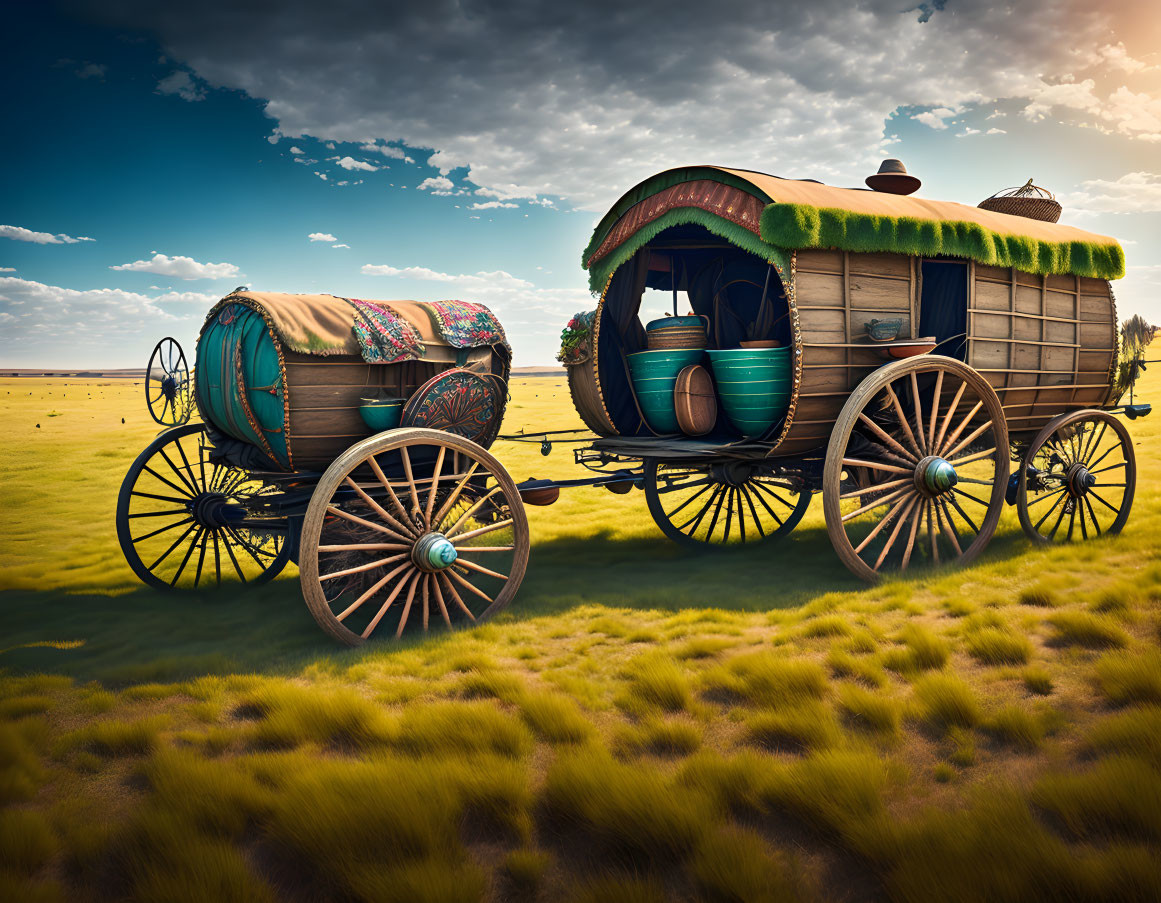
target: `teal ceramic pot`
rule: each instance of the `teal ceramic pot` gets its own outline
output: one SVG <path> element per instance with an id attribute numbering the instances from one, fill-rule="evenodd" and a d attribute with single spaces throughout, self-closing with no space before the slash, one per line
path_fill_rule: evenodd
<path id="1" fill-rule="evenodd" d="M 704 331 L 707 325 L 707 319 L 699 315 L 689 315 L 685 316 L 669 316 L 649 322 L 646 326 L 647 331 L 666 328 L 683 329 L 700 329 Z"/>
<path id="2" fill-rule="evenodd" d="M 359 409 L 361 417 L 368 428 L 375 432 L 380 432 L 394 428 L 399 425 L 403 408 L 407 400 L 402 399 L 373 400 L 364 399 Z"/>
<path id="3" fill-rule="evenodd" d="M 654 431 L 661 433 L 672 433 L 679 432 L 674 402 L 674 391 L 678 374 L 686 367 L 700 362 L 704 355 L 703 349 L 666 349 L 637 352 L 627 356 L 635 393 L 647 422 Z"/>
<path id="4" fill-rule="evenodd" d="M 768 431 L 787 411 L 791 392 L 790 347 L 765 349 L 732 349 L 712 350 L 708 352 L 723 410 L 733 426 L 746 437 L 757 437 Z"/>

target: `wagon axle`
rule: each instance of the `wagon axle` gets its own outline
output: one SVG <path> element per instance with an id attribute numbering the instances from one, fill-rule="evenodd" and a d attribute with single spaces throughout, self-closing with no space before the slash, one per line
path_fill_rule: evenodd
<path id="1" fill-rule="evenodd" d="M 201 493 L 187 502 L 186 506 L 194 520 L 200 526 L 212 530 L 237 525 L 245 519 L 248 513 L 246 508 L 229 500 L 225 495 L 217 492 Z"/>

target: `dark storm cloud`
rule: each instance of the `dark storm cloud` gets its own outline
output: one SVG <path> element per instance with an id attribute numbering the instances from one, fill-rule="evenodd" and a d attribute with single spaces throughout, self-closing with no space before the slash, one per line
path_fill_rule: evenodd
<path id="1" fill-rule="evenodd" d="M 1005 97 L 1036 97 L 1045 82 L 1093 66 L 1093 49 L 1110 42 L 1109 9 L 1043 0 L 1014 4 L 988 0 L 925 4 L 906 12 L 899 2 L 831 0 L 792 4 L 707 2 L 545 4 L 528 2 L 423 2 L 370 5 L 348 1 L 242 3 L 220 0 L 183 4 L 118 0 L 88 9 L 89 16 L 156 33 L 167 53 L 213 86 L 240 89 L 264 101 L 281 134 L 340 141 L 391 140 L 434 150 L 431 161 L 445 173 L 464 165 L 488 198 L 562 195 L 583 206 L 598 207 L 609 200 L 604 173 L 614 166 L 627 175 L 643 175 L 675 164 L 713 160 L 793 175 L 813 175 L 851 183 L 882 155 L 883 121 L 899 106 L 949 108 Z"/>

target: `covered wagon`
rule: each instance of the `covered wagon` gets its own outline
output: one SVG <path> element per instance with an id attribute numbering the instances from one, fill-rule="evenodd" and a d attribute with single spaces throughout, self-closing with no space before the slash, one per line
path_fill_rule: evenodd
<path id="1" fill-rule="evenodd" d="M 793 529 L 815 491 L 822 491 L 829 534 L 841 559 L 857 574 L 871 580 L 920 561 L 967 561 L 979 554 L 995 530 L 1006 496 L 1017 503 L 1024 528 L 1038 540 L 1061 540 L 1120 530 L 1132 501 L 1135 467 L 1127 432 L 1116 418 L 1118 326 L 1110 280 L 1123 275 L 1124 255 L 1116 240 L 1068 226 L 950 202 L 931 201 L 880 190 L 848 189 L 718 166 L 669 169 L 633 187 L 602 217 L 582 258 L 598 308 L 575 318 L 562 355 L 577 412 L 599 438 L 577 458 L 595 470 L 640 462 L 649 509 L 663 532 L 678 541 L 699 546 L 769 541 Z M 642 323 L 642 304 L 672 304 L 675 318 Z M 1021 463 L 1009 487 L 1010 459 Z"/>
<path id="2" fill-rule="evenodd" d="M 353 645 L 383 626 L 400 635 L 409 623 L 475 621 L 508 604 L 523 577 L 528 555 L 528 528 L 519 494 L 503 466 L 489 453 L 505 410 L 511 353 L 501 325 L 485 306 L 464 302 L 367 301 L 333 296 L 265 293 L 238 290 L 211 308 L 197 342 L 196 377 L 167 371 L 168 386 L 191 386 L 203 422 L 182 424 L 162 433 L 135 461 L 122 485 L 117 512 L 118 533 L 127 561 L 144 582 L 160 588 L 219 586 L 224 582 L 261 583 L 273 578 L 291 559 L 298 563 L 303 594 L 314 617 L 330 635 Z"/>

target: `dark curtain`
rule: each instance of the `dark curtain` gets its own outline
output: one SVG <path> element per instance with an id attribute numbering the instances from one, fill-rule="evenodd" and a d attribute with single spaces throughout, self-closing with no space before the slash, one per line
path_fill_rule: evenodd
<path id="1" fill-rule="evenodd" d="M 922 264 L 922 288 L 918 337 L 934 336 L 938 343 L 933 353 L 965 360 L 966 346 L 967 299 L 967 264 L 925 260 Z"/>
<path id="2" fill-rule="evenodd" d="M 650 433 L 637 406 L 625 355 L 645 349 L 645 333 L 638 314 L 648 275 L 649 251 L 643 248 L 617 270 L 609 286 L 602 309 L 598 345 L 598 373 L 603 396 L 612 421 L 621 435 L 630 436 Z"/>

